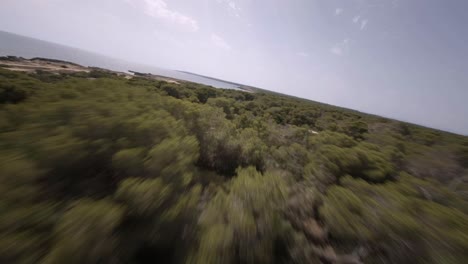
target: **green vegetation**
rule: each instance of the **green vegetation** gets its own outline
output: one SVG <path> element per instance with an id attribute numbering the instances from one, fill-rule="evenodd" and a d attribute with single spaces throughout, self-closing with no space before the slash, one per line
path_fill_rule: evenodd
<path id="1" fill-rule="evenodd" d="M 32 75 L 0 69 L 0 263 L 360 263 L 465 263 L 468 258 L 468 138 L 305 100 L 266 92 L 251 93 L 219 89 L 191 83 L 171 84 L 144 76 L 129 79 L 95 68 L 90 73 L 60 74 L 40 71 Z"/>

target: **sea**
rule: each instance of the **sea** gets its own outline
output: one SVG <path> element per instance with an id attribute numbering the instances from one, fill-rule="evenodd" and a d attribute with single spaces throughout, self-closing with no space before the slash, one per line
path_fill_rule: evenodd
<path id="1" fill-rule="evenodd" d="M 38 57 L 62 60 L 71 62 L 86 66 L 98 67 L 123 72 L 134 71 L 144 73 L 149 73 L 202 84 L 218 88 L 231 89 L 239 89 L 238 85 L 231 83 L 213 79 L 185 72 L 181 72 L 137 63 L 128 62 L 123 60 L 117 59 L 91 52 L 63 45 L 37 39 L 2 31 L 0 31 L 0 56 L 16 56 L 28 59 Z"/>

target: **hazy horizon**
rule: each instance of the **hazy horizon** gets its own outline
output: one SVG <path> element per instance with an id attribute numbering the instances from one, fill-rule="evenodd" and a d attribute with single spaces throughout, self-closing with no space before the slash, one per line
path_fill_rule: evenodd
<path id="1" fill-rule="evenodd" d="M 468 4 L 462 1 L 444 2 L 433 0 L 400 1 L 366 0 L 340 1 L 296 1 L 206 0 L 200 1 L 122 0 L 76 1 L 66 0 L 7 0 L 0 2 L 0 30 L 77 48 L 120 59 L 164 68 L 188 71 L 308 99 L 466 135 L 468 131 L 468 109 L 466 102 L 468 95 L 468 48 L 465 44 L 468 38 L 464 28 L 468 21 L 462 10 L 467 10 Z"/>

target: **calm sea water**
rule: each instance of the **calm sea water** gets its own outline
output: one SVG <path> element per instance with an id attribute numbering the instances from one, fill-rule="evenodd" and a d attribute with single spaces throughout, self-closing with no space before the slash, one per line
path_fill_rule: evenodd
<path id="1" fill-rule="evenodd" d="M 219 88 L 237 89 L 236 85 L 199 76 L 186 73 L 133 63 L 108 57 L 94 53 L 66 46 L 14 34 L 6 32 L 0 31 L 0 56 L 5 56 L 9 55 L 27 58 L 39 57 L 63 60 L 73 62 L 85 66 L 92 66 L 125 72 L 129 70 L 145 73 L 151 73 L 157 75 L 165 76 L 193 82 L 208 85 Z"/>

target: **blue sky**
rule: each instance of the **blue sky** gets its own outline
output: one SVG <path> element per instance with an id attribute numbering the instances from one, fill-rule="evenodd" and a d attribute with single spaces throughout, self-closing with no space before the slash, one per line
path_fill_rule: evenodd
<path id="1" fill-rule="evenodd" d="M 171 69 L 185 70 L 336 105 L 468 135 L 468 15 L 468 1 L 460 0 L 221 0 L 0 0 L 0 30 L 21 34 L 76 47 L 128 60 Z"/>

